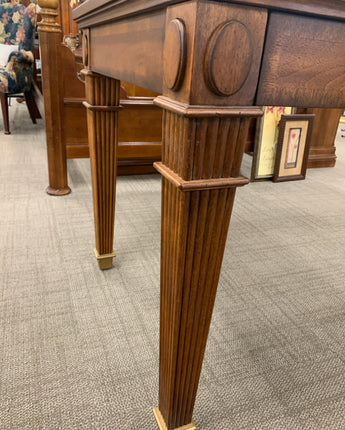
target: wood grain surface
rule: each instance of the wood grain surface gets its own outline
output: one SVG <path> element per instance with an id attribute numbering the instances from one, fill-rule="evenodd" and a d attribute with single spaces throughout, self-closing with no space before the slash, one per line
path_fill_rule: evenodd
<path id="1" fill-rule="evenodd" d="M 345 93 L 345 58 L 344 54 L 345 32 L 345 23 L 309 17 L 278 13 L 272 13 L 269 22 L 262 68 L 256 101 L 256 105 L 271 105 L 309 107 L 344 107 Z"/>

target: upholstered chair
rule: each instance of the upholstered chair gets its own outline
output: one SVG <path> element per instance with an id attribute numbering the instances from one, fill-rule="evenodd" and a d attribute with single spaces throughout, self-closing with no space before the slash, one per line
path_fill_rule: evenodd
<path id="1" fill-rule="evenodd" d="M 0 3 L 0 94 L 1 104 L 4 122 L 5 134 L 10 134 L 8 108 L 8 96 L 23 94 L 33 123 L 36 123 L 36 119 L 41 117 L 35 101 L 33 86 L 34 41 L 36 22 L 36 6 L 33 2 L 27 6 L 14 2 L 9 3 Z"/>

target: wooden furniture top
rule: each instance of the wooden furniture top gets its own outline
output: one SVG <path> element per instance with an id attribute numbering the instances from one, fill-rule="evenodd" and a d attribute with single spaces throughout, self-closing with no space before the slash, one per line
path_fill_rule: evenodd
<path id="1" fill-rule="evenodd" d="M 105 22 L 148 12 L 158 9 L 166 8 L 168 6 L 184 2 L 186 0 L 147 0 L 144 2 L 141 0 L 119 0 L 115 1 L 111 0 L 87 0 L 79 6 L 73 11 L 73 19 L 78 22 L 80 29 L 89 25 L 101 24 Z M 272 10 L 282 10 L 305 14 L 317 15 L 341 20 L 345 20 L 345 0 L 243 0 L 214 0 L 213 2 L 238 4 L 268 8 Z"/>
<path id="2" fill-rule="evenodd" d="M 343 52 L 345 41 L 345 0 L 244 0 L 220 1 L 198 0 L 183 1 L 179 0 L 116 0 L 88 0 L 73 11 L 73 17 L 84 32 L 87 62 L 85 66 L 92 71 L 144 87 L 181 102 L 193 105 L 248 106 L 274 105 L 304 107 L 345 108 L 345 59 Z"/>

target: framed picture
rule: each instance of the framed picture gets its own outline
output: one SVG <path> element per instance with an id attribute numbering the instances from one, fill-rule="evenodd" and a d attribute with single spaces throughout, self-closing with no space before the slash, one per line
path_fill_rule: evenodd
<path id="1" fill-rule="evenodd" d="M 273 182 L 277 182 L 295 180 L 305 179 L 312 133 L 313 124 L 315 116 L 314 114 L 308 114 L 306 115 L 282 115 L 279 130 L 279 134 L 273 178 Z"/>
<path id="2" fill-rule="evenodd" d="M 273 176 L 276 152 L 276 145 L 278 140 L 279 128 L 279 124 L 282 114 L 289 114 L 293 113 L 293 108 L 280 106 L 264 106 L 263 109 L 264 113 L 261 119 L 257 119 L 257 124 L 255 136 L 255 142 L 252 167 L 251 176 L 251 181 L 269 179 Z"/>

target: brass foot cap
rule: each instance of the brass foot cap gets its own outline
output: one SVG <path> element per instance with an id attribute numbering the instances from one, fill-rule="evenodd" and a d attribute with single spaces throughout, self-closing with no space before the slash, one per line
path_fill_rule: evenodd
<path id="1" fill-rule="evenodd" d="M 110 253 L 108 254 L 104 254 L 100 255 L 97 250 L 98 249 L 94 249 L 94 252 L 96 257 L 98 261 L 99 267 L 102 271 L 103 270 L 109 269 L 113 267 L 113 257 L 117 256 L 116 255 L 115 252 Z"/>
<path id="2" fill-rule="evenodd" d="M 46 192 L 50 195 L 57 196 L 61 196 L 66 195 L 70 193 L 71 193 L 71 191 L 70 187 L 67 186 L 63 188 L 57 189 L 50 186 L 48 186 L 46 190 Z"/>
<path id="3" fill-rule="evenodd" d="M 153 412 L 157 422 L 159 429 L 160 430 L 197 430 L 197 428 L 194 422 L 193 421 L 190 423 L 186 425 L 184 425 L 174 429 L 168 429 L 168 428 L 160 411 L 158 407 L 157 407 L 153 409 Z"/>

